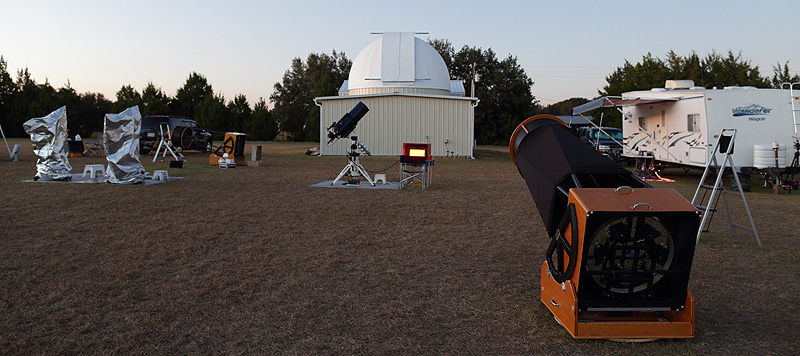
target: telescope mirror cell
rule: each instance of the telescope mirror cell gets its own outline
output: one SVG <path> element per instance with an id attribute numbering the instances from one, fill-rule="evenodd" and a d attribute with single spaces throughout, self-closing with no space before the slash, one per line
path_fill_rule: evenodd
<path id="1" fill-rule="evenodd" d="M 672 236 L 664 225 L 658 219 L 651 217 L 629 216 L 610 220 L 597 229 L 589 241 L 586 262 L 586 267 L 592 278 L 600 287 L 607 291 L 620 294 L 641 292 L 655 285 L 665 276 L 662 272 L 670 270 L 674 257 L 674 245 Z M 651 278 L 642 278 L 648 271 L 652 271 Z"/>

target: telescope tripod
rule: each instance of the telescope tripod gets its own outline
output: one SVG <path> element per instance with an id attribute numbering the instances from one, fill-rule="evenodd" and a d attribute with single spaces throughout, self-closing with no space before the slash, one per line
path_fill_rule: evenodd
<path id="1" fill-rule="evenodd" d="M 375 184 L 366 170 L 360 163 L 359 156 L 360 158 L 359 148 L 368 155 L 370 155 L 369 151 L 361 144 L 357 140 L 357 136 L 352 136 L 351 138 L 352 142 L 348 154 L 348 163 L 331 184 L 332 186 L 343 177 L 346 175 L 352 178 L 344 184 L 360 184 L 352 181 L 359 181 L 358 176 L 364 176 L 367 181 L 373 186 L 375 186 Z"/>

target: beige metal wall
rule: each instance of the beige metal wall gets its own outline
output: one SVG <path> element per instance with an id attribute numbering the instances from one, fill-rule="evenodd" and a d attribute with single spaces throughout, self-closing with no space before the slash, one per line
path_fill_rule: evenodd
<path id="1" fill-rule="evenodd" d="M 318 102 L 322 105 L 320 112 L 321 155 L 344 155 L 349 150 L 350 139 L 340 139 L 327 145 L 327 127 L 336 122 L 361 100 L 370 110 L 359 123 L 354 132 L 362 143 L 366 145 L 374 155 L 402 155 L 402 144 L 407 142 L 424 143 L 431 143 L 432 155 L 440 157 L 449 156 L 472 157 L 474 136 L 474 99 L 459 97 L 450 98 L 403 95 L 381 95 L 383 96 L 341 97 L 318 98 Z M 448 143 L 443 143 L 446 138 Z"/>

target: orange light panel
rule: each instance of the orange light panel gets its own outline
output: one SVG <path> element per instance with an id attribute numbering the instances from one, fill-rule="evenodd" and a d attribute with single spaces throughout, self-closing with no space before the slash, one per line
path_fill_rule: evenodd
<path id="1" fill-rule="evenodd" d="M 403 155 L 407 157 L 411 157 L 419 159 L 420 158 L 424 159 L 428 159 L 430 155 L 430 143 L 403 143 Z"/>
<path id="2" fill-rule="evenodd" d="M 425 157 L 426 155 L 426 150 L 422 149 L 415 149 L 413 148 L 409 150 L 409 156 L 414 157 Z"/>

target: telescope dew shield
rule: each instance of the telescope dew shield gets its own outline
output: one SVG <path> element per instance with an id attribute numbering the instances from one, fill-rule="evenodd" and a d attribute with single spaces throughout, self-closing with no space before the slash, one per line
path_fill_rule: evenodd
<path id="1" fill-rule="evenodd" d="M 551 239 L 541 270 L 541 301 L 574 338 L 690 338 L 694 336 L 694 306 L 688 283 L 695 245 L 695 236 L 700 220 L 699 211 L 674 190 L 651 187 L 620 166 L 582 142 L 556 117 L 541 115 L 527 119 L 514 131 L 509 146 L 512 158 L 526 182 Z"/>

